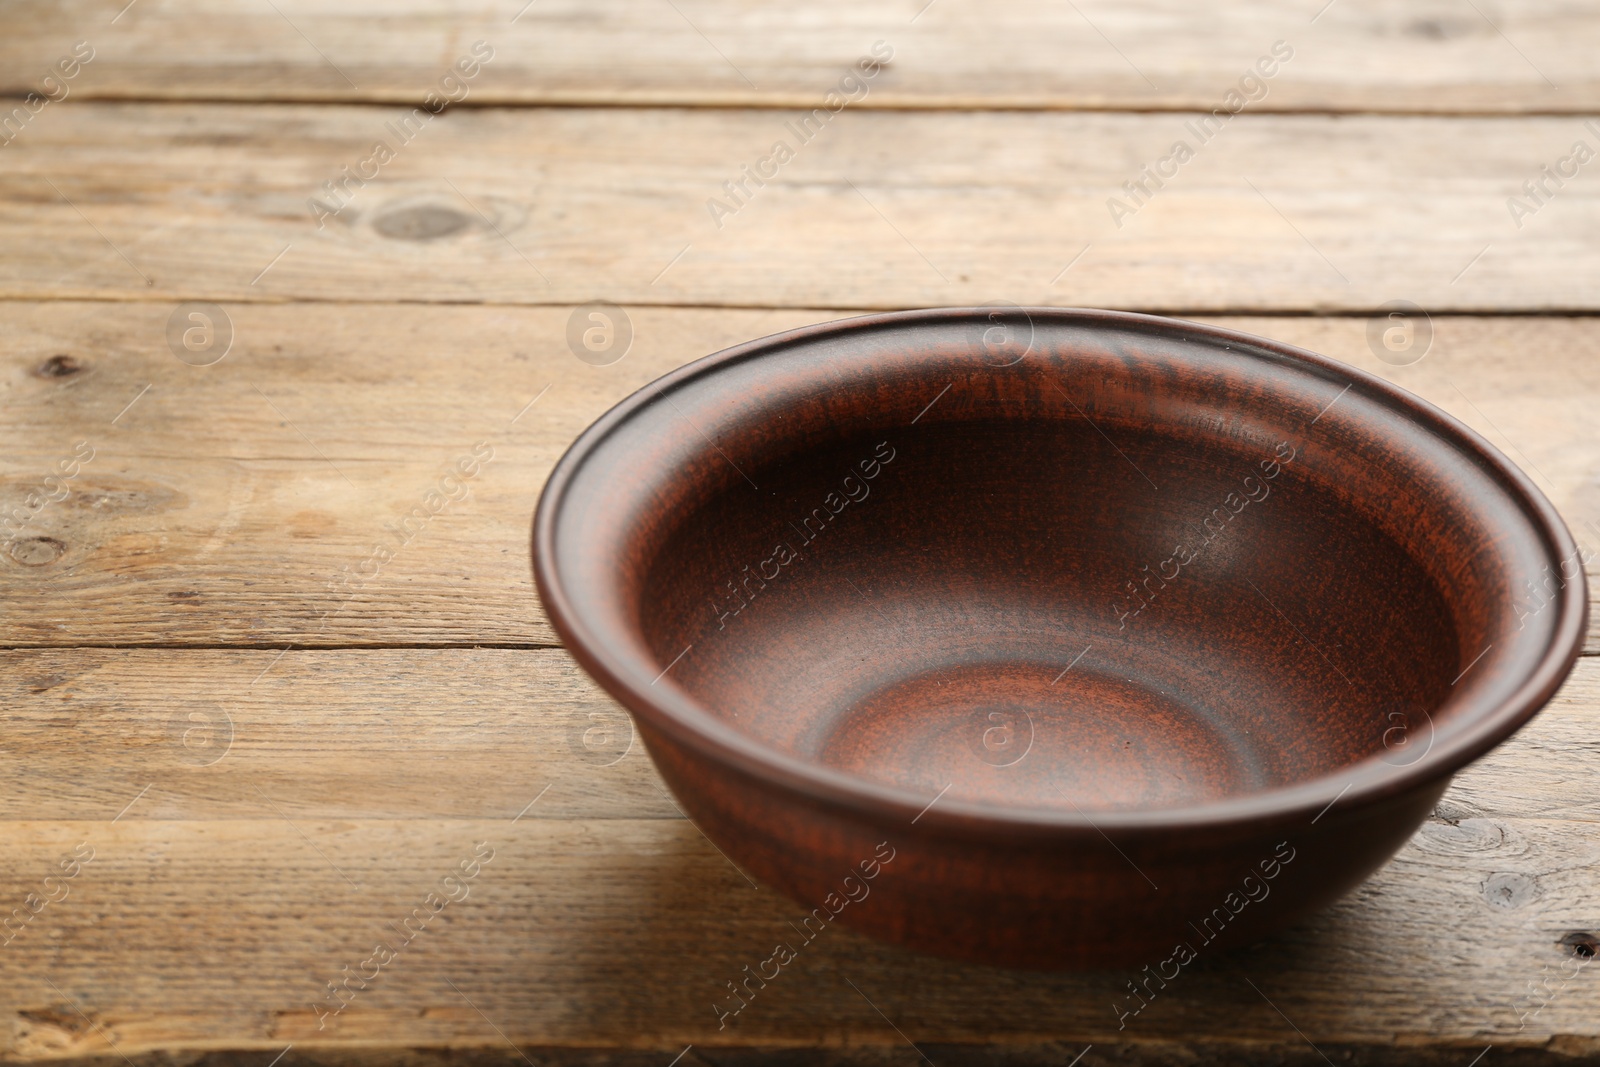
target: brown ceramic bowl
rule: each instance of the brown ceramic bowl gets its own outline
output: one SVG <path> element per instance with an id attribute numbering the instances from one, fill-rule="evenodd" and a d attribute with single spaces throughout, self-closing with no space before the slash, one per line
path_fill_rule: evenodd
<path id="1" fill-rule="evenodd" d="M 835 922 L 927 952 L 1006 965 L 1058 967 L 1148 963 L 1165 974 L 1216 942 L 1245 942 L 1345 893 L 1407 841 L 1460 768 L 1505 739 L 1552 697 L 1579 653 L 1588 609 L 1574 544 L 1548 500 L 1499 452 L 1449 415 L 1371 375 L 1288 345 L 1195 323 L 1107 311 L 954 309 L 879 315 L 807 328 L 733 348 L 674 371 L 615 407 L 578 439 L 551 474 L 534 522 L 534 568 L 546 611 L 574 657 L 632 714 L 657 767 L 694 821 L 729 857 L 809 910 L 790 950 Z"/>

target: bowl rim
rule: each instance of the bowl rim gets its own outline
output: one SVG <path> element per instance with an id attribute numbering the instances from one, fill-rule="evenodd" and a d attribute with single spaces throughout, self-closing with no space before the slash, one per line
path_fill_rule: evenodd
<path id="1" fill-rule="evenodd" d="M 540 495 L 531 531 L 532 570 L 543 606 L 566 651 L 617 701 L 652 727 L 709 759 L 761 780 L 778 783 L 807 798 L 876 820 L 903 816 L 923 828 L 989 835 L 1101 835 L 1112 829 L 1124 837 L 1200 828 L 1223 830 L 1311 817 L 1313 824 L 1338 805 L 1343 813 L 1418 791 L 1446 778 L 1509 738 L 1552 698 L 1581 654 L 1588 621 L 1587 582 L 1569 582 L 1558 594 L 1559 610 L 1550 641 L 1508 698 L 1467 706 L 1473 717 L 1456 736 L 1433 746 L 1414 762 L 1397 768 L 1370 757 L 1303 781 L 1184 807 L 1096 810 L 1091 817 L 1075 805 L 1070 809 L 933 797 L 836 769 L 778 750 L 731 727 L 678 687 L 644 685 L 623 665 L 606 657 L 605 646 L 586 626 L 554 567 L 557 522 L 568 491 L 593 449 L 637 412 L 693 380 L 733 364 L 825 338 L 897 326 L 964 325 L 985 319 L 997 306 L 932 308 L 867 314 L 813 324 L 747 341 L 689 362 L 642 386 L 584 429 L 555 464 Z M 1360 386 L 1368 396 L 1427 426 L 1487 469 L 1554 552 L 1558 564 L 1579 550 L 1557 510 L 1526 474 L 1478 432 L 1430 402 L 1359 367 L 1293 345 L 1225 327 L 1146 313 L 1087 308 L 1006 306 L 1005 310 L 1072 326 L 1126 328 L 1261 349 L 1347 386 Z"/>

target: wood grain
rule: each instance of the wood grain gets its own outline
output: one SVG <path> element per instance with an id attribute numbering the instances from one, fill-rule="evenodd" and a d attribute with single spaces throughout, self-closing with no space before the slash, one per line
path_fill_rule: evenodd
<path id="1" fill-rule="evenodd" d="M 1600 972 L 1578 969 L 1562 938 L 1593 931 L 1600 809 L 1576 792 L 1600 712 L 1600 659 L 1585 658 L 1557 700 L 1523 732 L 1465 773 L 1409 845 L 1357 893 L 1290 932 L 1231 955 L 1199 959 L 1121 1030 L 1112 1006 L 1133 974 L 1032 975 L 925 960 L 830 929 L 722 1031 L 710 1006 L 744 967 L 767 957 L 803 909 L 747 882 L 686 822 L 647 803 L 596 810 L 593 765 L 552 759 L 550 708 L 594 692 L 559 650 L 289 652 L 250 694 L 247 679 L 273 658 L 270 651 L 31 650 L 4 655 L 7 763 L 38 763 L 40 778 L 15 792 L 0 820 L 8 861 L 0 875 L 0 898 L 21 903 L 80 841 L 95 858 L 0 953 L 0 1054 L 8 1059 L 220 1048 L 326 1052 L 431 1047 L 623 1048 L 674 1055 L 690 1042 L 713 1063 L 719 1048 L 825 1047 L 848 1063 L 913 1055 L 875 1008 L 942 1062 L 1057 1044 L 1070 1057 L 1094 1042 L 1087 1064 L 1113 1062 L 1112 1051 L 1154 1063 L 1184 1041 L 1240 1062 L 1270 1047 L 1294 1063 L 1307 1051 L 1295 1028 L 1325 1053 L 1347 1047 L 1398 1058 L 1415 1045 L 1464 1051 L 1600 1053 Z M 317 997 L 484 840 L 495 853 L 453 902 L 346 1011 L 317 1028 Z M 234 747 L 208 768 L 163 766 L 148 724 L 236 690 Z M 656 785 L 637 748 L 611 769 L 607 784 Z M 327 793 L 336 768 L 347 774 L 343 801 Z M 388 708 L 401 729 L 378 729 L 374 708 Z M 84 785 L 51 793 L 36 787 L 47 778 Z M 1549 1001 L 1519 1029 L 1518 1010 Z M 1529 982 L 1551 984 L 1530 1002 Z"/>
<path id="2" fill-rule="evenodd" d="M 81 0 L 67 4 L 11 4 L 0 52 L 0 92 L 31 90 L 60 51 L 81 38 L 93 42 L 97 56 L 73 90 L 82 99 L 124 98 L 418 102 L 474 40 L 494 45 L 495 61 L 472 85 L 471 103 L 655 104 L 812 106 L 877 39 L 895 47 L 895 62 L 863 107 L 1210 108 L 1275 39 L 1289 41 L 1297 54 L 1258 106 L 1277 110 L 1594 111 L 1600 92 L 1585 45 L 1600 31 L 1595 11 L 1554 0 L 1522 0 L 1482 8 L 1439 2 L 1394 6 L 1371 0 L 1342 0 L 1338 4 L 1249 2 L 1205 9 L 1171 0 L 1066 5 L 1030 0 L 978 5 L 939 0 L 830 0 L 798 10 L 749 2 L 663 4 L 652 0 L 451 2 L 399 6 L 368 1 L 330 6 L 284 0 L 271 5 L 146 0 L 119 16 L 127 0 Z"/>
<path id="3" fill-rule="evenodd" d="M 216 644 L 261 646 L 554 644 L 531 584 L 527 545 L 532 512 L 546 474 L 575 435 L 616 401 L 674 367 L 738 341 L 847 314 L 841 311 L 632 308 L 633 345 L 623 360 L 602 368 L 579 361 L 566 346 L 570 308 L 228 304 L 235 347 L 213 367 L 191 367 L 172 356 L 164 332 L 173 304 L 0 303 L 0 330 L 7 339 L 0 432 L 11 445 L 0 462 L 0 503 L 19 508 L 79 441 L 94 450 L 64 499 L 43 505 L 18 532 L 21 551 L 0 554 L 0 582 L 8 607 L 0 619 L 0 645 Z M 1531 473 L 1591 552 L 1600 550 L 1600 430 L 1588 415 L 1600 401 L 1600 326 L 1594 319 L 1438 318 L 1430 353 L 1411 367 L 1388 367 L 1369 350 L 1365 318 L 1277 317 L 1214 320 L 1324 352 L 1388 377 L 1457 415 Z M 432 517 L 381 568 L 372 563 L 374 547 L 395 542 L 392 532 L 478 441 L 492 445 L 495 458 L 467 483 L 468 495 Z"/>
<path id="4" fill-rule="evenodd" d="M 801 112 L 603 109 L 456 110 L 432 120 L 405 145 L 388 128 L 408 113 L 401 108 L 114 104 L 48 108 L 0 156 L 0 296 L 16 299 L 314 300 L 558 304 L 605 298 L 621 303 L 880 308 L 1010 302 L 1203 312 L 1364 310 L 1406 298 L 1434 312 L 1590 310 L 1600 306 L 1590 279 L 1600 268 L 1600 187 L 1576 174 L 1529 216 L 1513 218 L 1507 200 L 1584 140 L 1593 150 L 1600 137 L 1576 117 L 1506 119 L 1244 114 L 1201 145 L 1179 114 L 845 111 L 803 145 L 790 128 Z M 1109 207 L 1146 165 L 1157 164 L 1182 139 L 1197 153 L 1130 217 Z M 761 188 L 741 176 L 783 140 L 796 154 Z M 373 181 L 335 196 L 322 187 L 365 162 Z M 396 157 L 380 167 L 373 144 L 384 138 Z M 723 185 L 744 179 L 748 199 Z"/>
<path id="5" fill-rule="evenodd" d="M 570 439 L 610 404 L 673 366 L 736 341 L 858 309 L 1007 300 L 1187 311 L 1335 313 L 1219 320 L 1339 356 L 1439 402 L 1504 450 L 1550 494 L 1586 547 L 1600 549 L 1600 339 L 1592 318 L 1448 317 L 1445 312 L 1593 311 L 1599 215 L 1588 167 L 1518 228 L 1507 200 L 1583 138 L 1600 98 L 1591 52 L 1600 13 L 1556 0 L 1229 4 L 882 0 L 775 8 L 743 0 L 536 0 L 238 4 L 228 0 L 25 0 L 0 9 L 0 116 L 11 113 L 80 39 L 96 57 L 0 149 L 0 514 L 14 509 L 81 440 L 95 455 L 0 558 L 0 908 L 24 908 L 79 842 L 97 850 L 69 890 L 0 948 L 0 1061 L 538 1064 L 922 1063 L 957 1064 L 1079 1063 L 1420 1064 L 1600 1062 L 1600 967 L 1581 970 L 1562 938 L 1600 933 L 1593 779 L 1600 660 L 1590 656 L 1531 726 L 1459 777 L 1432 821 L 1357 894 L 1280 938 L 1196 965 L 1121 1031 L 1112 1007 L 1134 974 L 1039 977 L 926 961 L 832 930 L 724 1031 L 709 1005 L 790 930 L 799 906 L 749 885 L 678 813 L 637 744 L 625 749 L 615 707 L 553 643 L 528 579 L 527 524 L 544 475 Z M 1119 229 L 1106 200 L 1185 135 L 1186 109 L 1211 110 L 1276 38 L 1296 49 L 1269 89 Z M 350 1009 L 318 1031 L 313 1001 L 482 840 L 497 850 L 473 884 Z M 462 103 L 432 123 L 320 230 L 306 203 L 416 105 L 479 38 L 496 50 Z M 706 206 L 880 39 L 895 49 L 888 69 L 719 229 Z M 338 584 L 477 441 L 493 442 L 496 459 L 351 597 Z M 570 305 L 602 297 L 626 304 L 638 336 L 621 363 L 591 368 L 566 350 Z M 1386 367 L 1367 348 L 1368 313 L 1398 298 L 1434 311 L 1434 349 L 1415 367 Z M 211 368 L 180 364 L 164 337 L 175 304 L 221 300 L 237 329 L 233 350 Z"/>
<path id="6" fill-rule="evenodd" d="M 73 820 L 110 817 L 148 784 L 153 788 L 127 816 L 189 821 L 275 817 L 346 820 L 513 818 L 551 786 L 525 817 L 547 819 L 680 818 L 622 711 L 560 649 L 340 650 L 273 652 L 133 650 L 77 650 L 0 652 L 0 734 L 9 769 L 0 792 L 0 820 L 50 817 Z"/>

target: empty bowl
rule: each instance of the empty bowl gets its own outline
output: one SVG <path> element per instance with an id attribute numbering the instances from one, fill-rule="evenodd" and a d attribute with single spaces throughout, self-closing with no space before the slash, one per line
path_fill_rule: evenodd
<path id="1" fill-rule="evenodd" d="M 1213 945 L 1249 941 L 1348 891 L 1408 840 L 1459 769 L 1509 736 L 1554 695 L 1580 651 L 1588 608 L 1575 545 L 1551 505 L 1511 463 L 1461 422 L 1378 378 L 1305 350 L 1212 326 L 1107 311 L 975 308 L 884 314 L 816 326 L 748 343 L 680 368 L 620 403 L 580 436 L 549 477 L 533 527 L 534 570 L 547 613 L 575 659 L 632 714 L 656 766 L 693 821 L 736 863 L 800 903 L 792 950 L 834 922 L 922 951 L 994 964 L 1054 968 L 1132 964 L 1177 967 Z"/>

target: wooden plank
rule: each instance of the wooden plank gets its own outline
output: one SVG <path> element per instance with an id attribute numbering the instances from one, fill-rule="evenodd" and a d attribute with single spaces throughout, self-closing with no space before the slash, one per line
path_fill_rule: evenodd
<path id="1" fill-rule="evenodd" d="M 870 308 L 1011 302 L 1211 311 L 1372 309 L 1398 298 L 1442 311 L 1589 310 L 1600 306 L 1591 276 L 1600 271 L 1600 186 L 1576 176 L 1514 218 L 1508 199 L 1583 143 L 1593 151 L 1600 137 L 1575 117 L 1503 119 L 1243 115 L 1201 144 L 1181 114 L 844 112 L 804 142 L 792 131 L 800 112 L 606 109 L 456 110 L 432 120 L 406 144 L 390 130 L 406 113 L 397 108 L 100 104 L 46 110 L 0 158 L 0 298 L 59 298 L 578 303 L 601 296 L 619 303 Z M 1174 174 L 1158 190 L 1140 171 L 1153 164 Z M 1187 163 L 1163 162 L 1181 139 L 1195 154 Z M 745 165 L 777 175 L 760 188 L 743 176 Z M 795 156 L 776 171 L 780 140 Z M 1150 196 L 1123 189 L 1139 178 Z"/>
<path id="2" fill-rule="evenodd" d="M 7 769 L 0 797 L 0 820 L 92 820 L 113 814 L 148 785 L 149 789 L 129 816 L 191 822 L 258 818 L 276 813 L 337 820 L 514 818 L 569 819 L 680 819 L 622 710 L 559 649 L 343 649 L 311 650 L 32 649 L 0 651 L 0 726 Z M 1507 745 L 1459 777 L 1445 807 L 1451 818 L 1567 819 L 1600 823 L 1600 801 L 1570 789 L 1578 767 L 1600 747 L 1600 657 L 1586 656 L 1546 711 Z"/>
<path id="3" fill-rule="evenodd" d="M 1254 107 L 1270 109 L 1461 111 L 1595 110 L 1600 92 L 1585 45 L 1600 33 L 1600 16 L 1586 7 L 1549 0 L 1515 0 L 1476 12 L 1469 6 L 1396 7 L 1373 0 L 1343 0 L 1335 5 L 1248 2 L 1210 10 L 1169 0 L 1121 4 L 1090 0 L 1071 6 L 1032 0 L 976 5 L 937 0 L 829 0 L 798 11 L 754 3 L 544 0 L 395 5 L 378 3 L 241 5 L 220 0 L 144 1 L 121 15 L 126 0 L 17 4 L 8 8 L 8 32 L 0 45 L 0 92 L 33 90 L 59 53 L 81 38 L 93 43 L 96 58 L 68 89 L 83 99 L 128 98 L 419 102 L 476 39 L 495 48 L 490 66 L 469 84 L 468 103 L 660 104 L 813 106 L 878 39 L 894 48 L 894 62 L 859 107 L 1212 108 L 1276 39 L 1290 43 L 1295 54 Z"/>
<path id="4" fill-rule="evenodd" d="M 615 1048 L 661 1053 L 660 1064 L 689 1044 L 714 1063 L 720 1050 L 825 1047 L 844 1062 L 910 1061 L 914 1039 L 940 1063 L 988 1062 L 1009 1050 L 1097 1050 L 1083 1062 L 1165 1062 L 1179 1041 L 1231 1062 L 1310 1062 L 1348 1048 L 1394 1064 L 1422 1045 L 1471 1057 L 1489 1046 L 1593 1056 L 1600 1048 L 1600 971 L 1580 967 L 1561 940 L 1600 926 L 1598 808 L 1572 789 L 1600 715 L 1600 658 L 1586 658 L 1555 703 L 1517 737 L 1468 771 L 1400 855 L 1349 898 L 1291 931 L 1231 955 L 1200 959 L 1123 1028 L 1114 1009 L 1132 972 L 1042 976 L 929 961 L 832 929 L 811 944 L 723 1030 L 712 1006 L 744 967 L 767 957 L 802 908 L 746 881 L 684 820 L 597 810 L 594 767 L 576 759 L 554 768 L 541 720 L 583 686 L 561 652 L 503 650 L 290 652 L 236 708 L 237 740 L 223 758 L 205 769 L 158 767 L 146 726 L 175 708 L 244 689 L 271 652 L 42 650 L 5 653 L 7 766 L 35 761 L 78 788 L 47 795 L 22 781 L 0 824 L 8 861 L 0 871 L 0 900 L 56 895 L 0 952 L 0 1058 L 12 1059 L 214 1049 L 323 1052 L 459 1046 L 511 1057 L 509 1042 L 574 1060 Z M 319 1019 L 319 997 L 453 870 L 490 849 L 466 888 L 342 1013 Z M 350 779 L 342 799 L 326 790 L 339 722 L 368 721 L 390 702 L 411 724 L 342 751 Z M 44 883 L 82 845 L 94 852 L 73 878 Z M 655 780 L 637 749 L 612 769 Z M 272 797 L 249 809 L 242 798 L 259 785 Z M 27 678 L 68 674 L 42 690 Z"/>
<path id="5" fill-rule="evenodd" d="M 176 820 L 251 819 L 281 811 L 292 817 L 341 820 L 513 818 L 548 786 L 552 788 L 525 817 L 550 819 L 681 818 L 636 738 L 629 719 L 561 650 L 341 650 L 274 652 L 140 650 L 59 649 L 0 652 L 0 736 L 7 767 L 0 793 L 0 820 L 90 820 L 114 814 L 146 785 L 152 788 L 129 816 Z"/>
<path id="6" fill-rule="evenodd" d="M 174 358 L 165 337 L 172 304 L 0 303 L 7 399 L 0 412 L 0 505 L 25 509 L 14 552 L 0 554 L 0 645 L 191 644 L 261 645 L 554 644 L 555 637 L 536 603 L 526 546 L 533 507 L 549 468 L 583 427 L 628 393 L 693 358 L 752 337 L 846 314 L 838 311 L 632 308 L 633 346 L 620 362 L 598 368 L 577 360 L 564 341 L 572 308 L 228 304 L 234 348 L 216 365 L 194 368 Z M 1414 366 L 1391 367 L 1373 356 L 1364 318 L 1219 318 L 1224 324 L 1299 344 L 1384 375 L 1458 415 L 1530 472 L 1591 551 L 1600 551 L 1600 429 L 1589 415 L 1600 402 L 1600 324 L 1593 319 L 1437 318 L 1430 353 Z M 461 498 L 433 516 L 380 568 L 373 551 L 479 441 L 495 450 Z M 94 451 L 61 499 L 27 512 L 27 499 L 80 442 Z"/>

